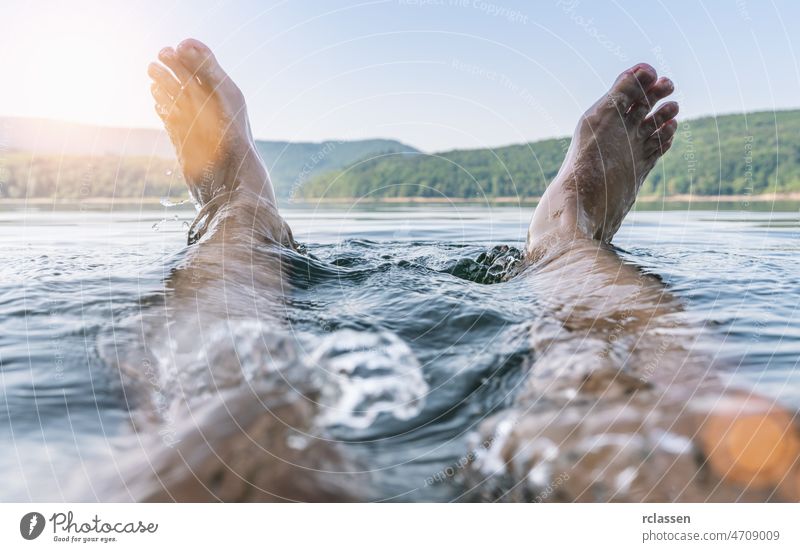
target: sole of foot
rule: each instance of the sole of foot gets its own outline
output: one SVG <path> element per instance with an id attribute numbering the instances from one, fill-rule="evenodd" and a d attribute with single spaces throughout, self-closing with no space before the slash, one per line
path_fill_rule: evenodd
<path id="1" fill-rule="evenodd" d="M 643 63 L 632 67 L 619 76 L 609 91 L 583 114 L 575 131 L 567 155 L 557 176 L 547 189 L 535 211 L 529 230 L 527 252 L 534 260 L 556 243 L 575 238 L 588 238 L 608 243 L 616 232 L 634 202 L 640 186 L 661 156 L 670 148 L 677 126 L 678 103 L 669 101 L 657 107 L 657 103 L 675 91 L 672 81 L 664 77 L 659 78 L 652 67 Z"/>
<path id="2" fill-rule="evenodd" d="M 152 81 L 151 90 L 157 113 L 163 122 L 174 146 L 186 180 L 195 199 L 204 204 L 220 193 L 241 186 L 249 186 L 260 196 L 274 204 L 275 198 L 266 170 L 257 152 L 250 128 L 243 94 L 222 68 L 209 48 L 195 39 L 186 39 L 175 48 L 169 47 L 160 50 L 158 57 L 159 63 L 150 63 L 148 73 Z"/>

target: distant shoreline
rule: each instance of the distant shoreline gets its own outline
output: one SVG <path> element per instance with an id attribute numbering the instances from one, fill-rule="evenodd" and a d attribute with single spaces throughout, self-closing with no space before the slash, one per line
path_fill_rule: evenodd
<path id="1" fill-rule="evenodd" d="M 476 205 L 488 204 L 493 205 L 535 205 L 541 198 L 536 196 L 528 197 L 499 197 L 482 199 L 474 198 L 391 197 L 387 198 L 309 198 L 298 201 L 281 202 L 284 207 L 319 205 L 353 205 L 358 204 L 373 205 L 424 204 L 439 205 L 453 204 Z M 161 206 L 161 197 L 125 198 L 91 197 L 82 199 L 72 198 L 8 198 L 0 199 L 0 206 L 18 207 L 23 206 L 39 207 L 50 206 L 79 206 L 100 207 L 120 205 L 128 207 L 137 205 L 148 206 Z M 669 196 L 649 195 L 638 196 L 637 203 L 712 203 L 716 202 L 727 203 L 766 203 L 780 201 L 800 201 L 800 191 L 751 195 L 716 195 L 712 196 L 683 194 Z M 169 198 L 170 201 L 179 202 L 182 198 Z M 191 208 L 191 203 L 187 203 L 181 207 Z"/>
<path id="2" fill-rule="evenodd" d="M 450 203 L 465 204 L 534 204 L 540 202 L 541 196 L 530 196 L 528 197 L 498 197 L 481 199 L 477 198 L 439 198 L 415 197 L 363 198 L 310 198 L 294 202 L 289 204 L 352 204 L 356 203 L 377 204 L 446 204 Z M 715 202 L 738 202 L 742 203 L 755 202 L 764 203 L 776 201 L 800 201 L 800 192 L 784 192 L 780 193 L 727 195 L 707 195 L 679 194 L 670 196 L 652 195 L 642 195 L 637 198 L 637 203 L 692 203 Z"/>

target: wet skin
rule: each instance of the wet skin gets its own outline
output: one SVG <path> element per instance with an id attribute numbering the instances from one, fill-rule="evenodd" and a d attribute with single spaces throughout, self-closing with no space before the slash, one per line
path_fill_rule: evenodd
<path id="1" fill-rule="evenodd" d="M 572 477 L 551 500 L 678 500 L 795 499 L 798 495 L 795 463 L 799 448 L 792 416 L 766 399 L 726 388 L 709 370 L 708 360 L 692 353 L 680 315 L 681 305 L 657 279 L 622 261 L 608 245 L 632 206 L 641 183 L 672 142 L 676 129 L 677 103 L 656 104 L 673 92 L 672 82 L 642 63 L 622 73 L 609 91 L 581 117 L 564 164 L 533 215 L 526 250 L 529 267 L 520 275 L 538 290 L 549 313 L 532 325 L 531 343 L 537 357 L 513 409 L 485 422 L 481 430 L 492 444 L 487 452 L 502 458 L 503 472 L 525 482 L 536 466 L 568 472 Z M 242 95 L 205 45 L 191 39 L 159 53 L 159 62 L 149 67 L 156 108 L 172 140 L 189 189 L 202 208 L 189 239 L 195 242 L 186 264 L 169 279 L 177 312 L 216 313 L 223 318 L 255 309 L 279 325 L 280 298 L 286 279 L 280 263 L 280 247 L 294 248 L 291 231 L 279 215 L 268 174 L 256 152 Z M 229 434 L 217 435 L 219 446 L 205 438 L 203 427 L 182 426 L 182 447 L 157 452 L 153 470 L 158 475 L 139 485 L 138 499 L 173 500 L 222 498 L 226 500 L 329 499 L 334 495 L 316 484 L 309 471 L 277 470 L 258 446 L 248 456 L 235 453 L 242 445 L 234 426 Z M 212 428 L 231 416 L 259 429 L 253 441 L 268 451 L 285 441 L 276 425 L 251 416 L 260 402 L 245 400 L 237 411 L 208 404 L 199 419 Z M 285 415 L 299 425 L 314 412 L 289 409 Z M 537 491 L 533 482 L 514 487 L 525 500 Z M 324 449 L 317 453 L 335 465 L 337 456 Z M 472 468 L 477 480 L 486 477 L 479 462 Z M 186 339 L 190 342 L 200 321 L 192 321 Z M 237 464 L 235 459 L 247 456 L 253 461 Z M 256 488 L 240 481 L 260 481 Z M 200 460 L 182 465 L 188 457 Z"/>
<path id="2" fill-rule="evenodd" d="M 302 452 L 287 445 L 291 435 L 313 433 L 318 394 L 309 374 L 299 366 L 283 371 L 283 366 L 292 362 L 281 354 L 292 349 L 291 338 L 280 341 L 286 327 L 283 305 L 292 288 L 287 274 L 296 246 L 289 227 L 279 214 L 268 173 L 254 146 L 243 96 L 204 44 L 189 38 L 174 48 L 164 48 L 148 68 L 155 105 L 173 144 L 188 187 L 200 210 L 189 232 L 189 244 L 180 263 L 166 278 L 163 305 L 152 306 L 141 314 L 142 348 L 118 361 L 128 394 L 138 407 L 131 418 L 140 436 L 136 445 L 122 452 L 119 472 L 98 488 L 110 493 L 104 499 L 146 501 L 290 501 L 349 500 L 349 488 L 359 488 L 345 475 L 329 478 L 324 468 L 332 465 L 347 469 L 334 444 L 311 438 Z M 140 373 L 143 359 L 158 378 Z M 256 371 L 245 375 L 245 365 Z"/>
<path id="3" fill-rule="evenodd" d="M 510 497 L 526 500 L 537 494 L 532 472 L 547 482 L 544 473 L 572 475 L 549 500 L 627 501 L 796 500 L 798 496 L 800 443 L 793 414 L 766 398 L 724 385 L 712 360 L 691 350 L 700 332 L 683 320 L 681 303 L 656 278 L 623 261 L 609 244 L 634 202 L 639 187 L 662 154 L 670 148 L 677 126 L 678 104 L 671 102 L 655 105 L 675 88 L 669 79 L 657 77 L 654 68 L 642 63 L 622 73 L 608 92 L 581 117 L 562 168 L 545 193 L 532 218 L 526 249 L 529 268 L 518 277 L 527 279 L 541 297 L 548 313 L 532 325 L 531 343 L 537 357 L 515 408 L 483 424 L 483 442 L 492 442 L 486 457 L 494 456 L 513 477 L 529 484 L 513 485 Z"/>

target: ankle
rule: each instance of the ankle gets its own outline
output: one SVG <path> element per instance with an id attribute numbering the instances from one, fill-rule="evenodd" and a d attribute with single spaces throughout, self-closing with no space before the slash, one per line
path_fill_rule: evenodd
<path id="1" fill-rule="evenodd" d="M 572 241 L 578 238 L 584 238 L 591 237 L 590 228 L 584 228 L 586 217 L 580 216 L 578 199 L 574 180 L 559 174 L 546 190 L 534 212 L 529 229 L 526 250 L 529 258 L 534 257 L 540 258 L 544 256 L 551 250 L 563 243 Z"/>

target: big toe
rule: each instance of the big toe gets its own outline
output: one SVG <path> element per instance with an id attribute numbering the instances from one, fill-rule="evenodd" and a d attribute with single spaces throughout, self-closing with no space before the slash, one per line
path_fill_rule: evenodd
<path id="1" fill-rule="evenodd" d="M 623 72 L 616 80 L 609 93 L 609 97 L 615 107 L 622 113 L 626 113 L 633 104 L 644 99 L 647 92 L 657 79 L 657 72 L 653 67 L 645 63 L 640 63 Z"/>
<path id="2" fill-rule="evenodd" d="M 227 76 L 221 68 L 218 63 L 210 48 L 198 40 L 189 38 L 183 41 L 177 46 L 177 52 L 184 66 L 188 69 L 204 84 L 215 87 L 225 80 Z"/>

